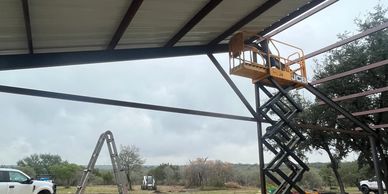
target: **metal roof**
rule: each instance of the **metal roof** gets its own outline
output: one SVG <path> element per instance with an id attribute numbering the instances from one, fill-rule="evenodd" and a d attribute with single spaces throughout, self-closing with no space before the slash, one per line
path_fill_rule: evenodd
<path id="1" fill-rule="evenodd" d="M 31 57 L 24 54 L 35 54 L 33 55 L 52 53 L 62 55 L 69 52 L 73 54 L 80 54 L 79 52 L 115 55 L 117 50 L 123 50 L 127 54 L 149 52 L 168 52 L 170 56 L 176 56 L 194 54 L 203 54 L 209 51 L 210 45 L 213 50 L 221 45 L 220 51 L 226 51 L 224 44 L 235 31 L 248 30 L 266 33 L 287 22 L 325 0 L 246 0 L 242 1 L 230 0 L 65 0 L 23 0 L 19 1 L 11 0 L 1 0 L 0 5 L 0 69 L 4 69 L 5 64 L 9 68 L 10 62 L 14 63 L 15 56 L 22 57 Z M 132 56 L 127 59 L 163 57 L 166 55 L 151 54 L 150 56 L 138 57 Z M 180 54 L 181 49 L 187 50 Z M 193 53 L 187 52 L 191 50 L 195 51 Z"/>

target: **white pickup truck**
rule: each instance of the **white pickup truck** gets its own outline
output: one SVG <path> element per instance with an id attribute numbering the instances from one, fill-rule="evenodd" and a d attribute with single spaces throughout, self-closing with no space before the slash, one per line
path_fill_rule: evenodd
<path id="1" fill-rule="evenodd" d="M 373 192 L 377 193 L 378 190 L 377 179 L 378 178 L 374 177 L 368 180 L 364 180 L 360 181 L 360 189 L 363 194 L 367 194 L 371 192 Z M 383 181 L 383 189 L 385 189 L 385 185 Z"/>
<path id="2" fill-rule="evenodd" d="M 0 168 L 0 194 L 55 194 L 55 188 L 54 184 L 46 181 L 41 181 L 33 180 L 27 175 L 21 171 L 14 169 L 4 168 Z"/>

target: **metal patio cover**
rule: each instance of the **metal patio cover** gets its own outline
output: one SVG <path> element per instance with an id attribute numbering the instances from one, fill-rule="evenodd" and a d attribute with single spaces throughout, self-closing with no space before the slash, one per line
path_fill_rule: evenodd
<path id="1" fill-rule="evenodd" d="M 1 0 L 0 5 L 0 70 L 41 67 L 127 60 L 205 54 L 210 51 L 215 52 L 222 52 L 227 51 L 226 42 L 234 32 L 242 30 L 255 31 L 263 35 L 309 10 L 316 5 L 323 2 L 322 0 L 182 0 L 24 0 Z"/>

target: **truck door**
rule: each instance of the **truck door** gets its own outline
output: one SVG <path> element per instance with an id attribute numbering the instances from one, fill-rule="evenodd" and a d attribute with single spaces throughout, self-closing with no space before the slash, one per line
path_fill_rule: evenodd
<path id="1" fill-rule="evenodd" d="M 9 171 L 9 178 L 10 180 L 9 185 L 9 189 L 8 194 L 32 194 L 33 192 L 33 186 L 31 183 L 33 182 L 29 182 L 29 178 L 22 174 L 22 173 L 15 171 Z"/>
<path id="2" fill-rule="evenodd" d="M 3 194 L 8 194 L 9 186 L 9 173 L 6 171 L 0 171 L 0 193 Z"/>
<path id="3" fill-rule="evenodd" d="M 3 194 L 8 194 L 8 183 L 4 182 L 0 182 L 0 193 Z"/>

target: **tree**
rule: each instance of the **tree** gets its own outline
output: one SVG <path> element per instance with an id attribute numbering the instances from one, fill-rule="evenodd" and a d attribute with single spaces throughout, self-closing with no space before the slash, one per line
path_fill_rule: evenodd
<path id="1" fill-rule="evenodd" d="M 360 168 L 359 167 L 357 164 L 357 162 L 344 162 L 346 163 L 341 163 L 340 173 L 346 186 L 350 186 L 354 187 L 355 186 L 359 186 L 359 181 L 367 179 L 364 177 L 373 177 L 373 171 L 367 166 Z"/>
<path id="2" fill-rule="evenodd" d="M 327 186 L 332 187 L 334 184 L 335 179 L 333 171 L 328 168 L 328 166 L 325 167 L 320 169 L 319 174 L 322 178 L 324 182 L 324 185 Z"/>
<path id="3" fill-rule="evenodd" d="M 32 178 L 36 177 L 36 173 L 34 169 L 35 168 L 33 168 L 29 166 L 24 166 L 20 167 L 19 165 L 18 169 L 22 171 L 31 177 L 34 177 Z"/>
<path id="4" fill-rule="evenodd" d="M 218 160 L 214 161 L 215 160 L 209 160 L 206 158 L 198 158 L 195 160 L 190 162 L 185 168 L 185 172 L 186 186 L 189 187 L 201 187 L 203 190 L 204 186 L 224 187 L 226 182 L 233 181 L 235 174 L 231 164 L 223 162 Z"/>
<path id="5" fill-rule="evenodd" d="M 329 157 L 331 162 L 329 166 L 332 170 L 339 186 L 341 193 L 345 193 L 345 188 L 341 177 L 338 171 L 339 169 L 339 165 L 341 160 L 346 157 L 351 150 L 349 147 L 344 146 L 345 142 L 349 138 L 345 135 L 343 136 L 339 136 L 335 133 L 322 133 L 322 131 L 311 130 L 307 130 L 305 134 L 306 140 L 301 143 L 296 150 L 298 155 L 302 158 L 305 158 L 304 153 L 308 151 L 317 150 L 322 150 L 326 152 Z M 304 111 L 298 115 L 298 119 L 300 123 L 306 124 L 319 125 L 331 128 L 336 128 L 336 115 L 335 111 L 326 107 L 312 103 L 303 99 L 297 91 L 291 94 L 294 99 L 303 107 Z"/>
<path id="6" fill-rule="evenodd" d="M 18 161 L 17 164 L 20 167 L 29 167 L 33 168 L 36 174 L 51 174 L 49 167 L 55 165 L 61 164 L 63 162 L 60 156 L 59 155 L 47 154 L 33 154 L 23 159 Z"/>
<path id="7" fill-rule="evenodd" d="M 55 177 L 60 181 L 63 181 L 66 187 L 68 187 L 74 184 L 77 179 L 76 176 L 79 171 L 80 171 L 81 167 L 75 164 L 70 163 L 66 162 L 62 162 L 64 163 L 54 165 L 50 167 L 50 170 Z"/>
<path id="8" fill-rule="evenodd" d="M 335 74 L 360 67 L 387 59 L 388 59 L 388 31 L 384 30 L 370 35 L 363 40 L 358 40 L 331 51 L 323 62 L 323 68 L 316 70 L 315 79 L 320 79 Z M 321 132 L 308 131 L 310 141 L 305 141 L 311 145 L 312 149 L 322 149 L 327 152 L 331 160 L 331 166 L 339 184 L 342 193 L 344 193 L 343 184 L 338 171 L 340 160 L 351 151 L 355 151 L 359 153 L 358 162 L 360 167 L 367 165 L 373 167 L 373 161 L 370 150 L 370 146 L 368 138 L 356 137 L 345 134 L 340 135 L 330 132 L 321 133 Z M 343 96 L 379 88 L 386 87 L 388 83 L 388 65 L 361 73 L 355 74 L 319 85 L 318 88 L 331 98 Z M 316 103 L 309 107 L 305 115 L 301 117 L 301 122 L 337 129 L 353 129 L 357 127 L 351 122 L 345 119 L 337 119 L 338 113 L 324 105 L 320 105 Z M 340 105 L 351 112 L 357 112 L 361 110 L 368 110 L 388 107 L 388 92 L 383 92 L 379 95 L 372 95 L 339 102 Z M 387 11 L 380 6 L 376 6 L 375 10 L 367 15 L 366 19 L 357 19 L 356 22 L 360 32 L 388 21 L 385 16 Z M 367 124 L 373 125 L 388 124 L 388 112 L 384 112 L 379 114 L 359 116 L 358 118 Z M 378 151 L 381 156 L 381 162 L 386 172 L 388 171 L 387 156 L 388 150 L 388 146 L 382 144 L 382 139 L 377 139 Z M 387 139 L 388 135 L 388 130 L 375 129 L 381 138 Z M 386 186 L 388 182 L 388 173 L 385 173 L 384 178 Z M 346 38 L 347 34 L 338 35 L 340 39 Z M 335 149 L 334 153 L 329 150 Z"/>
<path id="9" fill-rule="evenodd" d="M 174 165 L 166 163 L 164 163 L 148 171 L 148 174 L 154 176 L 158 184 L 165 184 L 167 185 L 178 184 L 180 177 L 180 171 L 179 166 Z"/>
<path id="10" fill-rule="evenodd" d="M 101 173 L 101 176 L 105 185 L 109 185 L 113 184 L 113 176 L 112 172 L 108 171 L 108 172 Z"/>
<path id="11" fill-rule="evenodd" d="M 132 177 L 131 177 L 134 172 L 139 171 L 141 170 L 142 166 L 145 162 L 145 160 L 141 158 L 139 152 L 139 148 L 138 148 L 133 145 L 129 146 L 121 146 L 120 152 L 119 155 L 119 161 L 121 164 L 126 174 L 127 179 L 129 183 L 129 189 L 132 190 Z"/>
<path id="12" fill-rule="evenodd" d="M 207 158 L 197 158 L 197 159 L 193 161 L 189 161 L 190 163 L 185 167 L 185 171 L 186 185 L 188 187 L 198 186 L 202 188 L 205 186 L 205 181 L 207 178 Z"/>
<path id="13" fill-rule="evenodd" d="M 319 188 L 321 188 L 323 183 L 322 176 L 320 176 L 318 170 L 314 168 L 310 168 L 310 170 L 304 174 L 302 179 L 301 184 L 305 187 L 311 190 Z"/>

